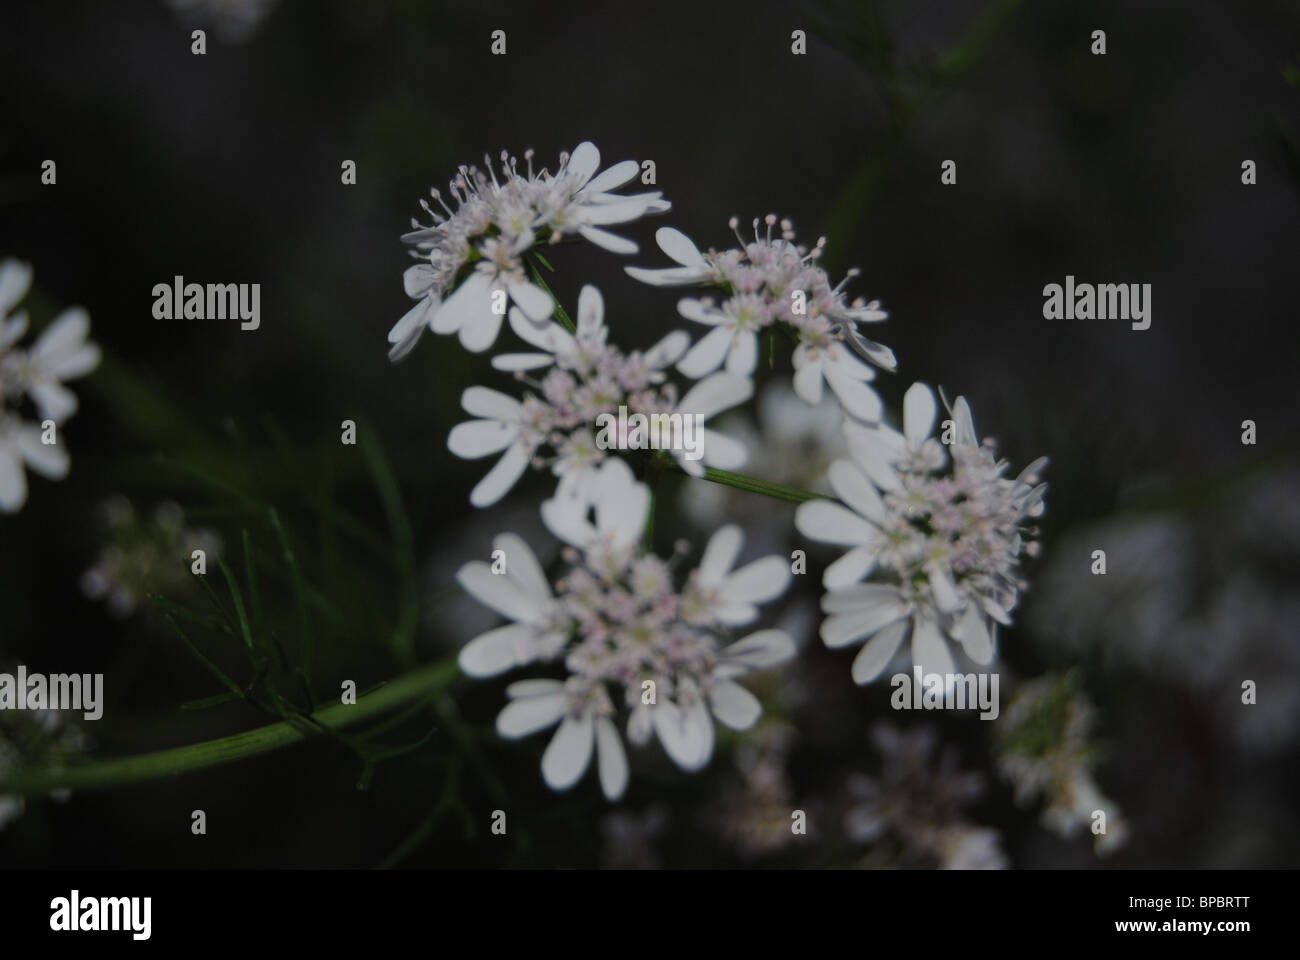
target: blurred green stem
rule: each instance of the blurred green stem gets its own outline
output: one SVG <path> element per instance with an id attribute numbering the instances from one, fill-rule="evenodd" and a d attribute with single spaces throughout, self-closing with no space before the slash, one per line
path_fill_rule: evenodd
<path id="1" fill-rule="evenodd" d="M 53 769 L 14 769 L 0 776 L 0 795 L 42 793 L 58 789 L 82 790 L 108 788 L 174 776 L 263 754 L 311 737 L 326 730 L 341 730 L 443 690 L 459 676 L 459 668 L 454 657 L 401 675 L 351 704 L 337 703 L 291 722 L 284 721 L 230 736 L 161 751 Z"/>

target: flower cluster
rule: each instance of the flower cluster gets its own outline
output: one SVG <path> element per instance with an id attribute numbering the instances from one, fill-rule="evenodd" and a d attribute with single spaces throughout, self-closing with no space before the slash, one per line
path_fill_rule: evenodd
<path id="1" fill-rule="evenodd" d="M 762 712 L 757 699 L 735 680 L 751 671 L 776 665 L 794 655 L 793 641 L 780 630 L 760 630 L 724 646 L 725 631 L 753 623 L 759 616 L 758 604 L 773 600 L 787 589 L 791 574 L 784 559 L 769 556 L 733 570 L 743 542 L 739 528 L 723 527 L 710 539 L 699 564 L 680 588 L 674 585 L 673 564 L 649 553 L 640 545 L 649 508 L 649 493 L 621 460 L 609 459 L 599 468 L 593 488 L 593 505 L 556 497 L 543 504 L 542 517 L 549 530 L 566 545 L 567 571 L 552 588 L 533 552 L 521 538 L 503 533 L 493 541 L 499 567 L 478 561 L 464 565 L 457 578 L 469 594 L 513 621 L 473 639 L 460 653 L 461 669 L 473 676 L 490 676 L 533 663 L 562 661 L 568 678 L 520 680 L 506 689 L 511 700 L 496 720 L 499 733 L 513 739 L 559 724 L 541 762 L 544 781 L 555 790 L 569 788 L 582 776 L 595 752 L 600 783 L 608 799 L 621 797 L 628 780 L 627 760 L 615 721 L 620 701 L 627 711 L 626 737 L 637 746 L 656 736 L 671 759 L 685 771 L 701 770 L 712 756 L 715 737 L 712 718 L 738 731 L 752 727 Z"/>
<path id="2" fill-rule="evenodd" d="M 25 312 L 10 312 L 29 290 L 32 272 L 29 265 L 9 258 L 0 263 L 0 511 L 17 512 L 28 498 L 25 466 L 49 479 L 58 480 L 67 475 L 70 463 L 57 428 L 77 411 L 77 397 L 63 382 L 87 374 L 99 364 L 100 352 L 96 345 L 88 341 L 89 317 L 84 309 L 73 307 L 62 312 L 28 350 L 17 345 L 28 330 Z M 40 422 L 27 422 L 21 412 L 30 403 Z"/>
<path id="3" fill-rule="evenodd" d="M 998 727 L 997 768 L 1000 776 L 1013 786 L 1015 801 L 1023 807 L 1042 797 L 1046 802 L 1040 818 L 1044 827 L 1064 838 L 1071 838 L 1082 828 L 1094 828 L 1094 851 L 1103 856 L 1121 847 L 1127 838 L 1128 828 L 1115 805 L 1102 794 L 1091 773 L 1098 754 L 1090 736 L 1096 712 L 1071 675 L 1048 675 L 1020 684 Z M 1105 815 L 1104 831 L 1093 827 L 1104 824 L 1097 813 Z"/>
<path id="4" fill-rule="evenodd" d="M 513 486 L 531 463 L 540 468 L 548 466 L 559 479 L 559 495 L 588 504 L 596 472 L 607 455 L 598 444 L 594 427 L 601 414 L 616 415 L 621 405 L 632 413 L 708 418 L 748 399 L 753 389 L 749 379 L 720 372 L 698 383 L 678 399 L 674 385 L 664 383 L 664 371 L 685 349 L 688 338 L 682 332 L 672 332 L 647 351 L 626 353 L 607 341 L 603 301 L 598 289 L 587 285 L 580 293 L 576 334 L 552 322 L 538 327 L 516 308 L 510 311 L 511 328 L 542 353 L 501 354 L 492 359 L 496 368 L 514 372 L 534 389 L 521 401 L 488 387 L 469 387 L 461 398 L 464 409 L 479 419 L 457 425 L 448 436 L 449 450 L 460 458 L 473 459 L 504 451 L 496 464 L 471 492 L 471 503 L 482 508 L 499 501 Z M 745 463 L 745 448 L 733 440 L 706 429 L 701 437 L 702 463 L 729 470 Z M 695 475 L 704 472 L 700 461 L 687 459 L 682 450 L 672 450 L 684 470 Z M 527 379 L 524 371 L 533 371 L 533 379 Z"/>
<path id="5" fill-rule="evenodd" d="M 923 727 L 902 733 L 889 724 L 877 723 L 870 734 L 883 759 L 879 777 L 855 776 L 849 783 L 849 793 L 858 802 L 845 817 L 846 832 L 859 842 L 874 842 L 888 836 L 898 845 L 898 865 L 927 865 L 947 869 L 1003 869 L 1008 865 L 995 829 L 973 825 L 964 819 L 963 809 L 980 798 L 986 788 L 981 774 L 959 770 L 957 755 L 951 747 L 943 750 L 935 763 L 934 753 L 939 744 L 933 728 Z"/>
<path id="6" fill-rule="evenodd" d="M 45 709 L 0 712 L 0 775 L 25 765 L 54 768 L 67 764 L 68 760 L 86 749 L 87 739 L 77 722 L 75 712 Z M 25 806 L 23 795 L 0 795 L 0 830 L 23 814 Z M 70 795 L 65 789 L 51 792 L 52 799 L 63 800 Z"/>
<path id="7" fill-rule="evenodd" d="M 430 192 L 440 210 L 422 199 L 421 204 L 431 223 L 412 220 L 413 230 L 402 237 L 420 262 L 404 273 L 405 292 L 418 303 L 389 331 L 390 359 L 402 359 L 415 345 L 426 327 L 440 334 L 458 333 L 461 343 L 474 353 L 489 349 L 496 340 L 510 300 L 534 323 L 548 320 L 554 307 L 547 291 L 527 279 L 524 256 L 543 239 L 555 243 L 574 234 L 615 253 L 636 253 L 637 245 L 604 229 L 608 226 L 633 221 L 649 213 L 667 211 L 672 206 L 656 191 L 627 196 L 611 193 L 637 176 L 640 168 L 635 160 L 622 161 L 597 174 L 601 154 L 591 142 L 583 142 L 570 154 L 562 153 L 556 174 L 532 169 L 532 150 L 525 151 L 526 172 L 519 172 L 517 159 L 502 152 L 498 171 L 486 156 L 484 169 L 463 165 L 448 187 L 454 209 L 437 189 Z"/>
<path id="8" fill-rule="evenodd" d="M 734 375 L 751 376 L 756 370 L 761 334 L 775 324 L 783 324 L 799 342 L 792 356 L 795 392 L 808 403 L 817 405 L 827 384 L 850 415 L 866 423 L 879 423 L 882 411 L 881 399 L 869 385 L 875 371 L 846 348 L 846 344 L 869 362 L 892 372 L 897 362 L 891 350 L 860 335 L 857 324 L 883 321 L 887 316 L 876 301 L 847 303 L 842 288 L 857 271 L 835 286 L 817 263 L 825 244 L 824 237 L 812 249 L 796 244 L 790 220 L 780 220 L 780 234 L 773 237 L 777 216 L 766 216 L 766 233 L 760 233 L 760 220 L 753 220 L 754 239 L 748 242 L 737 232 L 738 248 L 701 252 L 689 238 L 673 228 L 661 228 L 655 235 L 660 248 L 680 266 L 666 269 L 625 268 L 631 277 L 658 286 L 701 284 L 720 287 L 726 297 L 719 303 L 710 298 L 682 298 L 677 307 L 684 318 L 714 328 L 679 361 L 678 370 L 696 379 L 723 366 Z M 729 224 L 735 232 L 739 223 L 734 217 Z"/>
<path id="9" fill-rule="evenodd" d="M 1046 460 L 1036 460 L 1015 479 L 1005 477 L 1006 463 L 996 459 L 991 442 L 979 442 L 966 400 L 956 399 L 941 442 L 930 435 L 936 418 L 936 401 L 928 385 L 917 383 L 905 394 L 903 434 L 884 426 L 845 425 L 850 457 L 833 463 L 828 475 L 840 503 L 818 499 L 801 505 L 795 515 L 796 528 L 809 538 L 852 548 L 825 570 L 822 639 L 831 648 L 870 638 L 853 663 L 852 674 L 858 684 L 870 683 L 885 669 L 910 632 L 913 662 L 927 673 L 951 674 L 954 665 L 946 640 L 955 641 L 975 664 L 989 664 L 995 655 L 996 624 L 1008 625 L 1022 585 L 1017 575 L 1020 555 L 1035 553 L 1034 530 L 1024 522 L 1041 514 L 1046 486 L 1036 479 Z M 884 582 L 859 582 L 872 575 Z"/>
<path id="10" fill-rule="evenodd" d="M 222 543 L 219 534 L 211 530 L 187 528 L 181 507 L 171 501 L 159 504 L 149 519 L 140 518 L 128 499 L 118 496 L 106 502 L 102 509 L 109 541 L 102 549 L 95 563 L 83 573 L 80 582 L 83 593 L 93 599 L 103 599 L 114 616 L 123 618 L 132 614 L 142 598 L 149 593 L 176 589 L 189 584 L 187 565 L 194 550 L 201 549 L 211 558 L 220 551 Z"/>

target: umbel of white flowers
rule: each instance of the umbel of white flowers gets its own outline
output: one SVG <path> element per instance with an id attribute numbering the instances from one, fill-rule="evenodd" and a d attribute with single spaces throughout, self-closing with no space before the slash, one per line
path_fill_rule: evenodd
<path id="1" fill-rule="evenodd" d="M 821 638 L 833 649 L 868 639 L 852 665 L 852 676 L 859 685 L 869 683 L 884 671 L 910 633 L 912 662 L 926 673 L 953 674 L 954 662 L 947 643 L 954 640 L 975 664 L 989 664 L 995 656 L 997 624 L 1009 625 L 1022 583 L 1018 577 L 1019 556 L 1038 550 L 1026 521 L 1042 514 L 1046 485 L 1037 482 L 1046 459 L 1036 460 L 1014 480 L 1003 476 L 1008 464 L 995 458 L 992 443 L 978 441 L 968 403 L 960 396 L 952 406 L 953 440 L 948 449 L 931 435 L 937 406 L 930 387 L 916 382 L 904 397 L 904 429 L 901 434 L 886 426 L 867 427 L 846 422 L 844 429 L 851 457 L 833 462 L 828 477 L 840 503 L 826 500 L 809 501 L 797 508 L 796 529 L 810 538 L 851 548 L 825 570 Z"/>
<path id="2" fill-rule="evenodd" d="M 779 664 L 794 655 L 794 643 L 784 632 L 765 628 L 728 644 L 727 630 L 752 624 L 759 616 L 758 604 L 775 599 L 787 589 L 791 575 L 786 560 L 772 555 L 733 570 L 744 539 L 738 527 L 724 526 L 711 537 L 699 564 L 680 587 L 674 586 L 674 560 L 664 561 L 640 545 L 650 504 L 649 489 L 636 481 L 625 462 L 612 458 L 599 467 L 590 502 L 557 498 L 544 502 L 541 515 L 548 529 L 565 544 L 569 569 L 552 587 L 528 544 L 513 534 L 500 534 L 492 545 L 506 557 L 506 572 L 498 575 L 486 562 L 471 562 L 460 569 L 457 580 L 472 596 L 512 621 L 472 640 L 460 653 L 459 664 L 471 676 L 493 676 L 521 666 L 560 661 L 568 672 L 567 680 L 523 679 L 506 688 L 510 700 L 497 719 L 500 734 L 515 739 L 559 724 L 542 758 L 542 777 L 553 790 L 567 789 L 579 780 L 595 754 L 602 791 L 611 800 L 622 796 L 628 781 L 628 764 L 616 719 L 626 710 L 626 736 L 640 746 L 656 736 L 671 759 L 686 772 L 704 768 L 714 751 L 713 718 L 737 731 L 750 728 L 762 714 L 758 700 L 736 681 L 749 672 Z"/>
<path id="3" fill-rule="evenodd" d="M 616 414 L 621 406 L 640 414 L 675 413 L 705 419 L 747 400 L 754 389 L 749 378 L 720 371 L 704 379 L 678 398 L 675 385 L 665 383 L 664 369 L 685 351 L 690 339 L 680 331 L 670 333 L 647 351 L 626 353 L 607 341 L 603 300 L 597 288 L 587 285 L 580 292 L 575 336 L 551 321 L 539 327 L 513 307 L 509 314 L 513 330 L 540 352 L 496 355 L 491 363 L 498 369 L 512 371 L 533 390 L 521 400 L 481 385 L 466 389 L 461 400 L 465 411 L 479 418 L 455 426 L 447 439 L 450 451 L 463 459 L 475 459 L 501 453 L 500 459 L 471 492 L 470 503 L 481 508 L 497 503 L 514 485 L 529 466 L 548 467 L 558 479 L 557 498 L 589 503 L 595 475 L 609 453 L 597 444 L 593 428 L 602 414 Z M 671 451 L 685 472 L 702 476 L 704 465 L 733 470 L 745 464 L 746 450 L 738 441 L 706 428 L 701 436 L 702 461 L 688 458 L 683 450 Z"/>
<path id="4" fill-rule="evenodd" d="M 63 382 L 92 372 L 100 360 L 100 349 L 87 339 L 90 318 L 85 310 L 76 306 L 61 312 L 28 350 L 18 345 L 28 329 L 27 313 L 13 310 L 30 288 L 32 273 L 30 265 L 9 258 L 0 263 L 0 511 L 17 512 L 27 499 L 26 467 L 51 480 L 61 480 L 69 471 L 69 458 L 58 428 L 78 409 L 77 397 Z M 25 420 L 24 411 L 29 408 L 37 414 L 37 423 Z"/>
<path id="5" fill-rule="evenodd" d="M 695 379 L 724 366 L 733 375 L 752 376 L 757 364 L 760 337 L 765 329 L 780 323 L 799 341 L 792 356 L 795 392 L 808 403 L 819 404 L 824 382 L 834 392 L 847 414 L 867 424 L 880 421 L 882 402 L 869 384 L 875 372 L 850 352 L 849 347 L 868 362 L 893 372 L 897 361 L 891 349 L 862 336 L 857 325 L 884 321 L 888 316 L 876 301 L 847 303 L 842 288 L 859 271 L 853 270 L 836 286 L 817 263 L 826 243 L 822 237 L 812 249 L 797 245 L 791 221 L 780 220 L 780 235 L 772 236 L 779 219 L 771 213 L 764 219 L 766 234 L 760 232 L 760 220 L 754 219 L 752 242 L 739 235 L 737 217 L 729 221 L 740 247 L 703 252 L 681 231 L 665 227 L 656 232 L 657 245 L 680 266 L 664 269 L 624 268 L 631 277 L 656 286 L 702 285 L 720 288 L 725 297 L 720 304 L 709 298 L 682 298 L 677 307 L 682 317 L 713 328 L 677 363 L 680 372 Z"/>
<path id="6" fill-rule="evenodd" d="M 597 174 L 601 154 L 591 142 L 583 142 L 570 154 L 562 153 L 556 174 L 532 169 L 533 151 L 525 151 L 526 172 L 519 171 L 517 159 L 503 151 L 497 169 L 485 155 L 483 169 L 463 164 L 449 186 L 450 206 L 440 190 L 430 191 L 437 207 L 421 199 L 421 205 L 432 223 L 412 222 L 413 230 L 402 237 L 420 263 L 405 270 L 404 285 L 407 295 L 418 302 L 389 332 L 390 360 L 399 360 L 413 349 L 426 327 L 439 334 L 458 333 L 462 345 L 476 353 L 492 347 L 504 319 L 507 298 L 533 323 L 543 323 L 552 315 L 553 303 L 548 293 L 526 277 L 525 255 L 544 239 L 552 243 L 576 235 L 617 254 L 636 253 L 638 245 L 603 228 L 672 209 L 658 191 L 629 195 L 611 193 L 633 179 L 641 168 L 635 160 L 622 161 Z"/>

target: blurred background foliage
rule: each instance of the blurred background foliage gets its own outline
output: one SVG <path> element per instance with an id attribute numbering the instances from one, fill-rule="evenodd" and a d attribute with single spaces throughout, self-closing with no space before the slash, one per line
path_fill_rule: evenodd
<path id="1" fill-rule="evenodd" d="M 726 245 L 728 216 L 789 215 L 807 244 L 826 232 L 831 272 L 861 266 L 851 292 L 882 299 L 892 318 L 877 332 L 901 357 L 900 374 L 878 384 L 891 410 L 914 378 L 970 397 L 978 426 L 1014 464 L 1051 456 L 1043 557 L 1017 626 L 1002 636 L 1004 681 L 1068 668 L 1097 708 L 1098 781 L 1130 822 L 1128 845 L 1099 862 L 1086 838 L 1057 838 L 996 778 L 989 734 L 973 716 L 920 717 L 988 781 L 964 815 L 997 831 L 1011 865 L 1294 865 L 1300 858 L 1296 751 L 1300 712 L 1296 371 L 1300 180 L 1300 7 L 1294 2 L 1161 4 L 976 2 L 628 4 L 261 3 L 253 21 L 216 19 L 230 3 L 16 4 L 0 37 L 0 253 L 32 262 L 36 287 L 27 305 L 37 327 L 71 302 L 87 306 L 106 361 L 77 388 L 82 408 L 67 430 L 74 469 L 62 484 L 36 480 L 24 511 L 0 520 L 0 660 L 38 670 L 106 673 L 106 717 L 88 728 L 90 756 L 119 756 L 226 735 L 332 700 L 345 679 L 363 691 L 415 665 L 443 660 L 478 631 L 450 576 L 508 528 L 548 550 L 533 509 L 546 480 L 530 475 L 503 508 L 478 515 L 466 498 L 483 465 L 453 459 L 444 446 L 465 386 L 506 381 L 450 339 L 427 338 L 404 364 L 388 365 L 384 333 L 406 309 L 399 239 L 420 196 L 487 151 L 536 149 L 542 164 L 589 138 L 607 159 L 653 159 L 672 213 L 632 228 L 643 253 L 626 261 L 578 247 L 555 250 L 553 288 L 568 305 L 587 281 L 604 290 L 610 327 L 625 347 L 645 346 L 676 325 L 674 299 L 625 280 L 623 262 L 660 265 L 652 230 L 669 222 L 705 245 Z M 815 642 L 815 575 L 790 600 L 806 644 L 798 664 L 765 682 L 768 731 L 691 778 L 651 750 L 634 753 L 632 790 L 614 814 L 589 777 L 567 796 L 552 795 L 539 779 L 540 739 L 504 744 L 492 730 L 505 681 L 445 684 L 368 734 L 329 737 L 182 777 L 29 804 L 0 835 L 0 863 L 9 866 L 891 865 L 906 856 L 852 840 L 842 827 L 850 778 L 882 769 L 868 730 L 891 713 L 885 687 L 853 688 L 845 656 Z M 215 602 L 181 582 L 174 600 L 215 619 L 190 639 L 258 702 L 199 703 L 224 689 L 149 602 L 124 619 L 77 587 L 105 544 L 102 503 L 118 493 L 143 514 L 174 500 L 191 526 L 214 529 L 242 602 L 257 594 L 260 652 L 249 658 L 225 575 L 209 570 Z M 1121 321 L 1044 322 L 1041 289 L 1068 273 L 1082 281 L 1152 283 L 1153 326 L 1140 334 Z M 179 274 L 194 282 L 260 282 L 263 324 L 153 320 L 151 286 Z M 771 503 L 771 537 L 791 537 L 792 506 Z M 787 841 L 790 808 L 809 811 L 809 837 Z M 1112 552 L 1105 585 L 1087 572 L 1094 548 Z M 660 547 L 689 530 L 660 509 Z M 190 54 L 192 27 L 210 29 L 206 56 Z M 190 810 L 208 812 L 209 836 L 190 836 Z M 495 808 L 509 813 L 508 838 L 487 832 Z M 1259 706 L 1239 705 L 1243 679 L 1259 683 Z M 507 31 L 507 56 L 488 55 L 491 30 Z M 790 55 L 791 30 L 809 31 L 807 56 Z M 341 420 L 358 422 L 358 446 L 339 444 Z M 57 186 L 39 185 L 42 160 L 58 162 Z M 1240 444 L 1244 418 L 1258 421 L 1258 446 Z M 1107 56 L 1088 53 L 1093 29 L 1107 31 Z M 944 159 L 958 162 L 957 186 L 939 185 Z M 1259 165 L 1257 186 L 1240 184 L 1243 159 Z M 342 160 L 356 160 L 358 184 L 340 184 Z"/>

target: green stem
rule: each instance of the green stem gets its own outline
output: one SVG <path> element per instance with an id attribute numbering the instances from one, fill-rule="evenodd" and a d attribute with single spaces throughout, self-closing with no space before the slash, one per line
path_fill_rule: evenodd
<path id="1" fill-rule="evenodd" d="M 544 279 L 536 265 L 532 265 L 532 273 L 534 282 L 544 290 L 551 298 L 555 304 L 554 314 L 556 318 L 565 329 L 571 334 L 577 334 L 576 326 L 558 299 Z"/>
<path id="2" fill-rule="evenodd" d="M 350 704 L 337 703 L 309 715 L 309 723 L 284 721 L 226 737 L 140 755 L 95 761 L 58 769 L 18 769 L 0 777 L 0 795 L 42 793 L 64 788 L 78 790 L 107 788 L 153 780 L 213 767 L 266 753 L 314 736 L 322 728 L 340 730 L 441 690 L 460 674 L 454 657 L 404 674 Z"/>
<path id="3" fill-rule="evenodd" d="M 703 479 L 720 484 L 789 502 L 800 503 L 815 499 L 827 499 L 825 495 L 769 482 L 728 471 L 706 467 Z"/>

